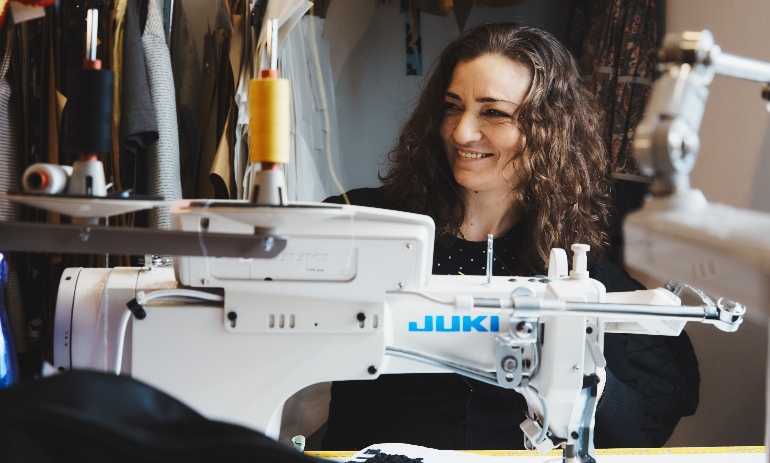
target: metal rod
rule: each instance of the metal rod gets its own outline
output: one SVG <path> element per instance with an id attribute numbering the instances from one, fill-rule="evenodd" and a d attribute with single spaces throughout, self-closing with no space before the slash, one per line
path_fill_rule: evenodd
<path id="1" fill-rule="evenodd" d="M 272 36 L 271 40 L 270 61 L 270 69 L 277 69 L 278 53 L 278 19 L 271 19 L 270 24 L 272 25 L 271 32 Z"/>
<path id="2" fill-rule="evenodd" d="M 473 308 L 494 308 L 498 309 L 507 308 L 514 308 L 508 299 L 504 300 L 500 298 L 473 298 Z"/>
<path id="3" fill-rule="evenodd" d="M 88 46 L 89 55 L 88 59 L 92 61 L 96 60 L 97 55 L 96 51 L 97 47 L 98 37 L 99 14 L 98 9 L 94 8 L 88 11 L 91 14 L 89 19 L 86 19 L 91 22 L 87 29 L 90 34 L 89 41 L 89 48 Z"/>
<path id="4" fill-rule="evenodd" d="M 613 319 L 638 319 L 643 318 L 684 320 L 701 322 L 707 319 L 717 319 L 719 314 L 715 311 L 710 312 L 705 306 L 663 306 L 628 304 L 567 302 L 562 300 L 542 299 L 534 297 L 513 297 L 514 316 L 517 311 L 536 311 L 543 315 L 563 315 L 592 316 Z"/>
<path id="5" fill-rule="evenodd" d="M 440 367 L 464 376 L 489 384 L 497 386 L 498 384 L 495 374 L 471 367 L 458 364 L 441 358 L 426 354 L 395 347 L 385 347 L 385 354 L 398 357 L 404 358 L 434 366 Z"/>
<path id="6" fill-rule="evenodd" d="M 765 62 L 732 54 L 720 52 L 711 57 L 713 66 L 715 73 L 726 76 L 747 80 L 767 83 L 770 82 L 770 63 Z"/>
<path id="7" fill-rule="evenodd" d="M 91 47 L 92 25 L 92 18 L 93 10 L 89 9 L 86 13 L 86 24 L 85 47 L 86 51 L 85 55 L 85 59 L 91 59 Z"/>
<path id="8" fill-rule="evenodd" d="M 658 306 L 627 304 L 609 304 L 603 303 L 599 304 L 566 302 L 566 311 L 571 312 L 578 313 L 589 316 L 601 316 L 605 317 L 610 316 L 614 318 L 631 318 L 648 317 L 658 319 L 662 317 L 677 319 L 686 319 L 692 321 L 700 321 L 705 319 L 707 315 L 706 309 L 701 306 Z"/>
<path id="9" fill-rule="evenodd" d="M 487 284 L 491 284 L 491 281 L 493 273 L 493 253 L 494 255 L 493 248 L 494 248 L 493 235 L 488 233 L 487 238 L 487 265 L 486 272 Z"/>
<path id="10" fill-rule="evenodd" d="M 282 252 L 286 245 L 286 239 L 270 236 L 203 232 L 204 233 L 134 228 L 105 227 L 81 225 L 57 225 L 21 222 L 4 222 L 0 223 L 0 248 L 5 251 L 48 252 L 86 254 L 98 254 L 105 253 L 134 255 L 153 254 L 160 255 L 265 258 L 273 258 Z"/>

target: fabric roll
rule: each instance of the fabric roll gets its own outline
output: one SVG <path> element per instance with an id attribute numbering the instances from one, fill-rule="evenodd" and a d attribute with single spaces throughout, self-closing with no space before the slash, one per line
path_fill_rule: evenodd
<path id="1" fill-rule="evenodd" d="M 159 140 L 148 151 L 149 194 L 163 196 L 167 200 L 176 200 L 182 197 L 178 132 L 174 83 L 169 50 L 167 46 L 163 24 L 163 0 L 149 0 L 146 24 L 142 38 L 152 103 L 158 125 Z M 170 229 L 171 223 L 168 207 L 152 209 L 149 224 L 151 228 Z"/>

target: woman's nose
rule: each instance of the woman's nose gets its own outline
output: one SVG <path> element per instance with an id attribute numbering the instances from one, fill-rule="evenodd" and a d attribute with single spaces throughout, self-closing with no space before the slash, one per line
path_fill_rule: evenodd
<path id="1" fill-rule="evenodd" d="M 473 114 L 469 112 L 464 112 L 460 117 L 456 126 L 453 134 L 455 141 L 459 144 L 468 144 L 466 143 L 477 141 L 481 139 L 482 135 L 480 130 L 478 118 Z"/>

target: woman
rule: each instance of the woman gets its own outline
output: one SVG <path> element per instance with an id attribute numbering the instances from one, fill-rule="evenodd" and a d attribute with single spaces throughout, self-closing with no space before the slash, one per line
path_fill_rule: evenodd
<path id="1" fill-rule="evenodd" d="M 437 226 L 433 274 L 484 274 L 487 233 L 493 235 L 495 243 L 494 275 L 532 275 L 545 273 L 551 247 L 569 248 L 575 242 L 590 244 L 591 276 L 605 284 L 608 291 L 627 291 L 643 288 L 622 271 L 600 260 L 606 248 L 610 205 L 609 161 L 600 134 L 599 113 L 591 96 L 581 85 L 579 73 L 568 51 L 550 34 L 539 28 L 508 23 L 484 25 L 462 34 L 445 49 L 390 157 L 390 167 L 380 188 L 353 190 L 347 195 L 352 203 L 431 215 Z M 528 410 L 523 398 L 514 392 L 451 374 L 382 375 L 377 381 L 334 382 L 324 449 L 359 449 L 377 442 L 402 442 L 444 449 L 499 449 L 522 448 L 523 438 L 518 426 Z M 608 365 L 604 393 L 597 409 L 595 442 L 598 447 L 647 447 L 663 445 L 681 416 L 693 414 L 698 403 L 698 363 L 685 333 L 677 338 L 607 334 L 605 348 Z M 340 196 L 330 202 L 344 202 Z"/>

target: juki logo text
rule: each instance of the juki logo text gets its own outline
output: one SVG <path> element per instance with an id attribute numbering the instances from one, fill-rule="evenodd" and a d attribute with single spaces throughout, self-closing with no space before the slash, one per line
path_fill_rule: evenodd
<path id="1" fill-rule="evenodd" d="M 425 315 L 422 326 L 418 326 L 418 322 L 414 321 L 409 321 L 408 330 L 411 332 L 468 332 L 474 331 L 483 332 L 499 332 L 499 316 L 473 316 L 467 315 L 461 316 L 457 315 L 449 316 L 438 315 L 440 316 Z"/>

